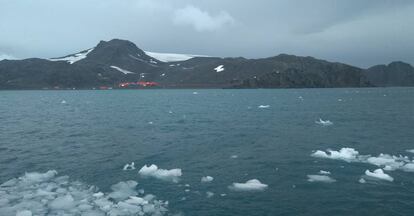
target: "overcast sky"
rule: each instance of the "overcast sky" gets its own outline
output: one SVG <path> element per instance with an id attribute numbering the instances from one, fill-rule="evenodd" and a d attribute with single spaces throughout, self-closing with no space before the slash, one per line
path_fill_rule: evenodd
<path id="1" fill-rule="evenodd" d="M 118 38 L 130 40 L 142 49 L 150 51 L 210 55 L 208 56 L 257 58 L 272 56 L 283 53 L 315 57 L 364 67 L 400 60 L 414 64 L 414 1 L 410 0 L 244 0 L 67 0 L 63 1 L 53 0 L 0 0 L 0 58 L 56 57 L 80 51 L 94 46 L 101 40 L 108 40 Z"/>

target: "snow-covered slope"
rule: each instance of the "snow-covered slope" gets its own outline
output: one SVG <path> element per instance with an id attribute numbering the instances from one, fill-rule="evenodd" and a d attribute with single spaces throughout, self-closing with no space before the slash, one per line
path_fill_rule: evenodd
<path id="1" fill-rule="evenodd" d="M 146 54 L 151 57 L 163 62 L 170 62 L 183 61 L 196 57 L 209 57 L 207 56 L 200 55 L 184 54 L 166 53 L 161 53 L 145 51 Z"/>
<path id="2" fill-rule="evenodd" d="M 78 53 L 71 55 L 59 58 L 51 58 L 47 60 L 54 61 L 65 61 L 69 63 L 70 64 L 72 64 L 87 57 L 87 55 L 95 48 L 91 48 L 91 49 L 86 50 L 79 53 Z"/>

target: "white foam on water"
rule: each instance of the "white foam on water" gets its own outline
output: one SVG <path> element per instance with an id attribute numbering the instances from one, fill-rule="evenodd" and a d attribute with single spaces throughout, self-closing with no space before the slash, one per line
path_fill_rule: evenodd
<path id="1" fill-rule="evenodd" d="M 265 109 L 270 108 L 270 105 L 259 105 L 258 108 L 261 109 Z"/>
<path id="2" fill-rule="evenodd" d="M 259 180 L 255 179 L 250 179 L 252 180 L 249 180 L 245 183 L 234 183 L 228 187 L 230 190 L 240 192 L 245 192 L 243 191 L 250 192 L 263 191 L 267 189 L 269 185 L 261 183 Z"/>
<path id="3" fill-rule="evenodd" d="M 136 168 L 135 169 L 135 164 L 136 163 L 132 162 L 129 164 L 125 164 L 123 168 L 124 171 L 131 170 L 135 170 Z"/>
<path id="4" fill-rule="evenodd" d="M 213 177 L 209 176 L 204 176 L 201 178 L 201 182 L 204 183 L 208 183 L 213 181 L 215 179 Z"/>
<path id="5" fill-rule="evenodd" d="M 145 177 L 151 177 L 162 180 L 166 181 L 170 181 L 175 183 L 179 182 L 180 177 L 182 176 L 182 170 L 177 168 L 168 170 L 164 169 L 160 169 L 155 165 L 153 164 L 149 166 L 145 165 L 140 169 L 138 173 L 142 176 Z"/>
<path id="6" fill-rule="evenodd" d="M 365 171 L 365 175 L 366 175 L 373 178 L 383 180 L 392 182 L 395 179 L 389 175 L 385 173 L 384 173 L 382 169 L 377 169 L 372 172 L 368 170 Z"/>
<path id="7" fill-rule="evenodd" d="M 307 175 L 308 179 L 307 181 L 311 182 L 315 182 L 332 183 L 337 181 L 329 176 L 325 175 Z"/>
<path id="8" fill-rule="evenodd" d="M 334 123 L 329 120 L 322 120 L 321 118 L 317 121 L 315 121 L 315 123 L 323 126 L 329 126 L 334 125 L 332 124 Z"/>
<path id="9" fill-rule="evenodd" d="M 34 172 L 28 173 L 21 177 L 12 179 L 0 185 L 0 215 L 4 216 L 13 215 L 21 216 L 42 215 L 83 215 L 87 216 L 114 215 L 166 215 L 168 211 L 168 203 L 160 200 L 156 200 L 154 195 L 147 195 L 143 197 L 137 197 L 135 188 L 138 183 L 134 181 L 119 182 L 111 187 L 112 191 L 108 194 L 98 191 L 96 187 L 87 185 L 78 181 L 71 181 L 68 176 L 58 176 L 56 171 L 53 170 L 43 173 Z"/>

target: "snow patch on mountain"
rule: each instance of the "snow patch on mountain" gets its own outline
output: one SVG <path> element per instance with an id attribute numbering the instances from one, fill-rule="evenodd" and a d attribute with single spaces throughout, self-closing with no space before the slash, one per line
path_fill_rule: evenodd
<path id="1" fill-rule="evenodd" d="M 135 73 L 121 68 L 116 66 L 109 66 L 112 68 L 118 70 L 118 71 L 123 73 L 124 74 L 135 74 Z"/>
<path id="2" fill-rule="evenodd" d="M 225 70 L 224 65 L 220 65 L 215 68 L 214 69 L 217 73 L 221 72 Z"/>
<path id="3" fill-rule="evenodd" d="M 207 57 L 209 56 L 200 55 L 184 54 L 166 53 L 161 53 L 145 51 L 145 53 L 149 56 L 158 60 L 162 62 L 170 62 L 183 61 L 188 60 L 195 57 Z"/>
<path id="4" fill-rule="evenodd" d="M 51 58 L 47 60 L 54 61 L 65 61 L 69 63 L 70 64 L 72 64 L 83 59 L 87 57 L 87 55 L 95 48 L 91 48 L 91 49 L 86 50 L 75 54 L 59 58 Z"/>

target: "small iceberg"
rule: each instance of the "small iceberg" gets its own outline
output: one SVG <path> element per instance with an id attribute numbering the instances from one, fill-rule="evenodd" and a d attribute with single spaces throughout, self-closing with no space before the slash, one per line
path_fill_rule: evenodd
<path id="1" fill-rule="evenodd" d="M 258 108 L 261 109 L 265 109 L 270 108 L 270 105 L 259 105 Z"/>
<path id="2" fill-rule="evenodd" d="M 414 149 L 408 149 L 410 150 L 406 150 L 406 152 L 411 153 L 413 153 L 414 155 Z"/>
<path id="3" fill-rule="evenodd" d="M 66 104 L 67 103 L 64 99 L 63 101 L 62 99 L 61 104 Z"/>
<path id="4" fill-rule="evenodd" d="M 149 166 L 145 165 L 140 169 L 138 173 L 142 176 L 145 177 L 151 177 L 162 180 L 166 181 L 170 181 L 176 183 L 178 182 L 180 177 L 182 176 L 182 172 L 181 169 L 175 168 L 177 169 L 172 169 L 168 170 L 164 169 L 160 169 L 155 165 L 153 164 Z"/>
<path id="5" fill-rule="evenodd" d="M 199 93 L 195 91 L 196 92 L 194 92 L 191 94 L 197 95 Z"/>
<path id="6" fill-rule="evenodd" d="M 365 175 L 366 175 L 370 177 L 382 180 L 393 182 L 394 178 L 389 175 L 385 173 L 384 173 L 382 169 L 377 169 L 372 172 L 368 170 L 365 171 Z"/>
<path id="7" fill-rule="evenodd" d="M 209 176 L 205 176 L 201 178 L 201 182 L 204 183 L 208 183 L 213 181 L 215 179 L 213 177 Z"/>
<path id="8" fill-rule="evenodd" d="M 136 168 L 135 169 L 135 164 L 136 163 L 132 162 L 129 164 L 125 164 L 123 168 L 124 171 L 129 170 L 135 170 Z"/>
<path id="9" fill-rule="evenodd" d="M 233 159 L 237 159 L 238 157 L 238 155 L 231 155 L 230 158 Z"/>
<path id="10" fill-rule="evenodd" d="M 249 180 L 245 183 L 234 183 L 228 187 L 230 190 L 238 192 L 252 192 L 263 191 L 267 189 L 269 185 L 261 183 L 259 180 L 255 179 L 250 179 L 252 180 Z"/>
<path id="11" fill-rule="evenodd" d="M 328 175 L 332 174 L 328 171 L 321 170 L 320 169 L 319 174 L 324 175 Z"/>
<path id="12" fill-rule="evenodd" d="M 334 123 L 329 120 L 322 120 L 321 118 L 317 121 L 315 121 L 315 123 L 323 126 L 329 126 L 334 125 L 332 124 Z"/>
<path id="13" fill-rule="evenodd" d="M 331 183 L 336 182 L 336 180 L 326 175 L 307 175 L 309 183 L 310 182 L 316 182 Z"/>
<path id="14" fill-rule="evenodd" d="M 209 198 L 213 197 L 214 195 L 214 193 L 209 191 L 206 192 L 206 197 Z"/>

